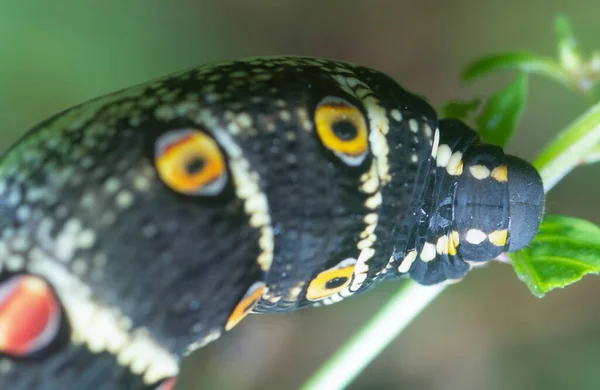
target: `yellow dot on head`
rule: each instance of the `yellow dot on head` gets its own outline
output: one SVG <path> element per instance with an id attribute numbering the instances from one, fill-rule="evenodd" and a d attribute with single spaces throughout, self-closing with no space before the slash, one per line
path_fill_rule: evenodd
<path id="1" fill-rule="evenodd" d="M 449 255 L 453 256 L 456 255 L 457 251 L 458 241 L 458 232 L 454 231 L 452 233 L 448 234 L 448 246 L 447 250 Z"/>
<path id="2" fill-rule="evenodd" d="M 500 247 L 504 247 L 506 244 L 508 233 L 507 229 L 502 229 L 504 230 L 497 230 L 489 234 L 488 237 L 489 241 L 496 246 Z"/>
<path id="3" fill-rule="evenodd" d="M 499 182 L 504 182 L 508 181 L 507 165 L 500 165 L 493 169 L 490 176 Z"/>

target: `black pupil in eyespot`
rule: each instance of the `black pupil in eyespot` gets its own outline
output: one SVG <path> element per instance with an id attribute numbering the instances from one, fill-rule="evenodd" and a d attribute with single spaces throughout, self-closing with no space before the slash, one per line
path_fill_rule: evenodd
<path id="1" fill-rule="evenodd" d="M 206 163 L 204 159 L 200 157 L 193 157 L 186 162 L 185 168 L 187 173 L 191 175 L 197 174 L 197 173 L 201 172 L 204 167 L 205 167 Z"/>
<path id="2" fill-rule="evenodd" d="M 333 123 L 332 126 L 333 131 L 338 138 L 342 140 L 347 141 L 354 139 L 358 134 L 358 130 L 354 123 L 348 120 L 344 119 Z"/>
<path id="3" fill-rule="evenodd" d="M 336 277 L 327 281 L 325 287 L 327 289 L 332 289 L 337 288 L 343 285 L 348 281 L 348 277 Z"/>

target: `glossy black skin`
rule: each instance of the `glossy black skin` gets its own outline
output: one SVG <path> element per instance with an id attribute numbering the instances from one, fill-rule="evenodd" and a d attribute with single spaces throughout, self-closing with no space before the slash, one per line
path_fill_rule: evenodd
<path id="1" fill-rule="evenodd" d="M 311 279 L 348 257 L 358 258 L 362 250 L 357 246 L 366 228 L 365 214 L 376 213 L 374 254 L 365 264 L 365 280 L 345 293 L 344 297 L 366 290 L 378 281 L 408 276 L 425 285 L 462 277 L 470 267 L 461 256 L 440 255 L 430 262 L 415 261 L 407 273 L 397 271 L 408 252 L 442 236 L 455 227 L 454 202 L 458 181 L 437 167 L 432 152 L 438 121 L 434 110 L 420 98 L 408 92 L 383 73 L 349 64 L 318 59 L 286 57 L 248 60 L 196 68 L 74 107 L 32 129 L 0 162 L 0 179 L 7 187 L 0 195 L 3 232 L 14 230 L 31 238 L 32 246 L 19 254 L 25 261 L 19 272 L 34 273 L 53 283 L 60 301 L 70 294 L 79 294 L 53 277 L 56 266 L 86 286 L 97 301 L 131 319 L 132 328 L 143 328 L 169 353 L 179 359 L 194 341 L 199 347 L 219 336 L 235 306 L 254 282 L 265 280 L 270 291 L 254 309 L 259 312 L 288 311 L 302 307 L 335 302 L 309 300 L 304 297 Z M 228 162 L 229 182 L 217 197 L 184 196 L 167 187 L 157 175 L 154 160 L 155 141 L 164 133 L 177 128 L 198 128 L 219 140 L 225 133 L 240 150 L 268 203 L 269 225 L 254 227 L 245 200 L 240 198 L 240 176 L 233 172 L 231 150 L 220 143 Z M 24 362 L 0 356 L 0 364 L 11 362 L 8 374 L 0 377 L 0 387 L 14 390 L 101 389 L 154 389 L 161 381 L 146 381 L 126 368 L 119 367 L 115 353 L 94 352 L 83 345 L 75 345 L 66 338 Z M 369 139 L 370 152 L 360 166 L 349 166 L 324 147 L 314 131 L 313 112 L 326 96 L 341 98 L 359 108 L 368 119 L 377 116 L 364 99 L 374 96 L 379 117 L 388 121 L 385 166 L 390 176 L 373 189 L 360 191 L 365 176 L 382 156 Z M 94 245 L 69 251 L 66 259 L 59 260 L 53 247 L 39 238 L 38 230 L 47 218 L 53 222 L 47 238 L 54 243 L 69 218 L 95 233 Z M 479 139 L 472 131 L 446 132 L 440 124 L 440 141 L 465 151 Z M 257 259 L 264 250 L 258 241 L 271 228 L 273 243 L 272 264 L 268 270 Z M 45 273 L 32 265 L 35 250 L 44 250 Z M 494 194 L 492 198 L 508 217 L 508 198 Z M 86 271 L 76 273 L 69 267 L 80 258 L 87 263 Z M 48 195 L 29 202 L 27 194 L 40 187 Z M 18 217 L 17 208 L 24 204 L 31 208 L 27 218 Z M 76 313 L 65 305 L 64 329 L 69 329 L 69 317 Z M 22 194 L 19 204 L 7 201 L 12 190 Z M 362 84 L 343 87 L 339 78 L 359 80 Z M 123 190 L 128 191 L 135 200 L 123 208 Z M 106 191 L 110 178 L 117 178 L 119 190 Z M 81 204 L 87 193 L 93 194 L 91 204 Z M 374 206 L 367 200 L 378 195 L 382 201 Z M 107 260 L 102 266 L 92 260 L 100 255 Z M 543 207 L 534 203 L 534 218 Z M 409 130 L 411 118 L 416 124 L 417 131 Z M 135 181 L 141 177 L 146 180 L 144 187 Z M 393 110 L 397 110 L 402 119 L 394 119 Z M 538 221 L 530 225 L 536 232 Z"/>

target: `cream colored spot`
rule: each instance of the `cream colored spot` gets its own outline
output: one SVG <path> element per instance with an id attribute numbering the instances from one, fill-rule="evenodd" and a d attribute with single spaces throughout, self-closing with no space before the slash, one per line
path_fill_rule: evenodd
<path id="1" fill-rule="evenodd" d="M 366 200 L 365 205 L 368 208 L 373 210 L 379 207 L 382 203 L 382 196 L 380 192 L 377 192 Z"/>
<path id="2" fill-rule="evenodd" d="M 410 130 L 414 133 L 417 133 L 418 131 L 418 122 L 414 118 L 409 120 L 409 126 Z"/>
<path id="3" fill-rule="evenodd" d="M 423 245 L 423 248 L 420 255 L 420 259 L 425 262 L 428 262 L 435 259 L 436 255 L 436 248 L 434 244 L 427 242 Z"/>
<path id="4" fill-rule="evenodd" d="M 504 247 L 506 244 L 508 233 L 507 229 L 502 229 L 504 230 L 497 230 L 489 234 L 488 237 L 489 241 L 496 246 L 500 247 Z"/>
<path id="5" fill-rule="evenodd" d="M 462 153 L 458 151 L 453 153 L 448 161 L 448 166 L 447 164 L 446 171 L 451 175 L 460 175 L 462 172 Z"/>
<path id="6" fill-rule="evenodd" d="M 407 273 L 415 260 L 417 256 L 417 254 L 416 250 L 412 250 L 403 259 L 398 267 L 398 271 L 402 273 Z"/>
<path id="7" fill-rule="evenodd" d="M 504 182 L 508 181 L 508 177 L 507 166 L 505 165 L 500 165 L 493 169 L 493 170 L 490 176 L 499 182 Z"/>
<path id="8" fill-rule="evenodd" d="M 475 179 L 479 180 L 483 180 L 489 177 L 490 176 L 490 172 L 488 168 L 482 165 L 475 165 L 468 168 L 471 174 Z"/>
<path id="9" fill-rule="evenodd" d="M 482 231 L 478 229 L 472 229 L 468 230 L 465 238 L 467 242 L 471 243 L 472 244 L 477 245 L 484 241 L 487 237 L 487 235 Z"/>
<path id="10" fill-rule="evenodd" d="M 304 285 L 304 282 L 301 282 L 296 286 L 290 289 L 288 295 L 288 300 L 291 301 L 296 301 L 301 293 L 303 289 Z"/>
<path id="11" fill-rule="evenodd" d="M 441 255 L 444 254 L 448 254 L 448 236 L 444 235 L 444 236 L 439 237 L 436 244 L 436 252 Z"/>
<path id="12" fill-rule="evenodd" d="M 399 110 L 395 109 L 394 109 L 392 110 L 391 111 L 391 117 L 395 120 L 399 122 L 402 120 L 402 115 Z"/>
<path id="13" fill-rule="evenodd" d="M 372 224 L 376 224 L 378 219 L 378 215 L 375 213 L 369 213 L 363 219 L 365 223 L 370 225 Z"/>
<path id="14" fill-rule="evenodd" d="M 418 161 L 418 156 L 416 154 L 412 154 L 411 157 L 411 162 L 416 164 Z"/>
<path id="15" fill-rule="evenodd" d="M 434 139 L 432 147 L 431 155 L 435 160 L 438 152 L 439 142 L 439 129 L 436 128 L 434 135 Z"/>
<path id="16" fill-rule="evenodd" d="M 439 167 L 447 167 L 449 161 L 452 155 L 452 152 L 449 146 L 445 144 L 441 144 L 437 149 L 437 153 L 436 164 Z"/>

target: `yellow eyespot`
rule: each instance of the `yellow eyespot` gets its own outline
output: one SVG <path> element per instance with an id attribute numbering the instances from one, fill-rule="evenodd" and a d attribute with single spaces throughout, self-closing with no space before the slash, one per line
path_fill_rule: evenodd
<path id="1" fill-rule="evenodd" d="M 315 122 L 317 133 L 323 145 L 337 156 L 346 164 L 352 166 L 358 166 L 363 162 L 368 152 L 368 133 L 366 121 L 361 111 L 356 107 L 343 100 L 328 98 L 323 101 L 316 109 L 315 114 Z"/>
<path id="2" fill-rule="evenodd" d="M 344 260 L 334 267 L 331 268 L 320 273 L 312 280 L 307 289 L 306 298 L 312 301 L 319 300 L 328 297 L 341 291 L 350 284 L 356 263 L 356 259 L 350 258 Z"/>
<path id="3" fill-rule="evenodd" d="M 241 300 L 233 311 L 228 320 L 225 326 L 225 330 L 228 331 L 233 328 L 250 313 L 261 297 L 266 287 L 264 282 L 256 282 L 251 285 L 247 292 Z"/>
<path id="4" fill-rule="evenodd" d="M 164 134 L 156 141 L 155 152 L 155 162 L 159 176 L 164 183 L 172 189 L 177 192 L 189 195 L 200 195 L 211 196 L 218 195 L 224 188 L 228 177 L 224 156 L 214 139 L 201 131 L 190 129 L 181 129 Z"/>

